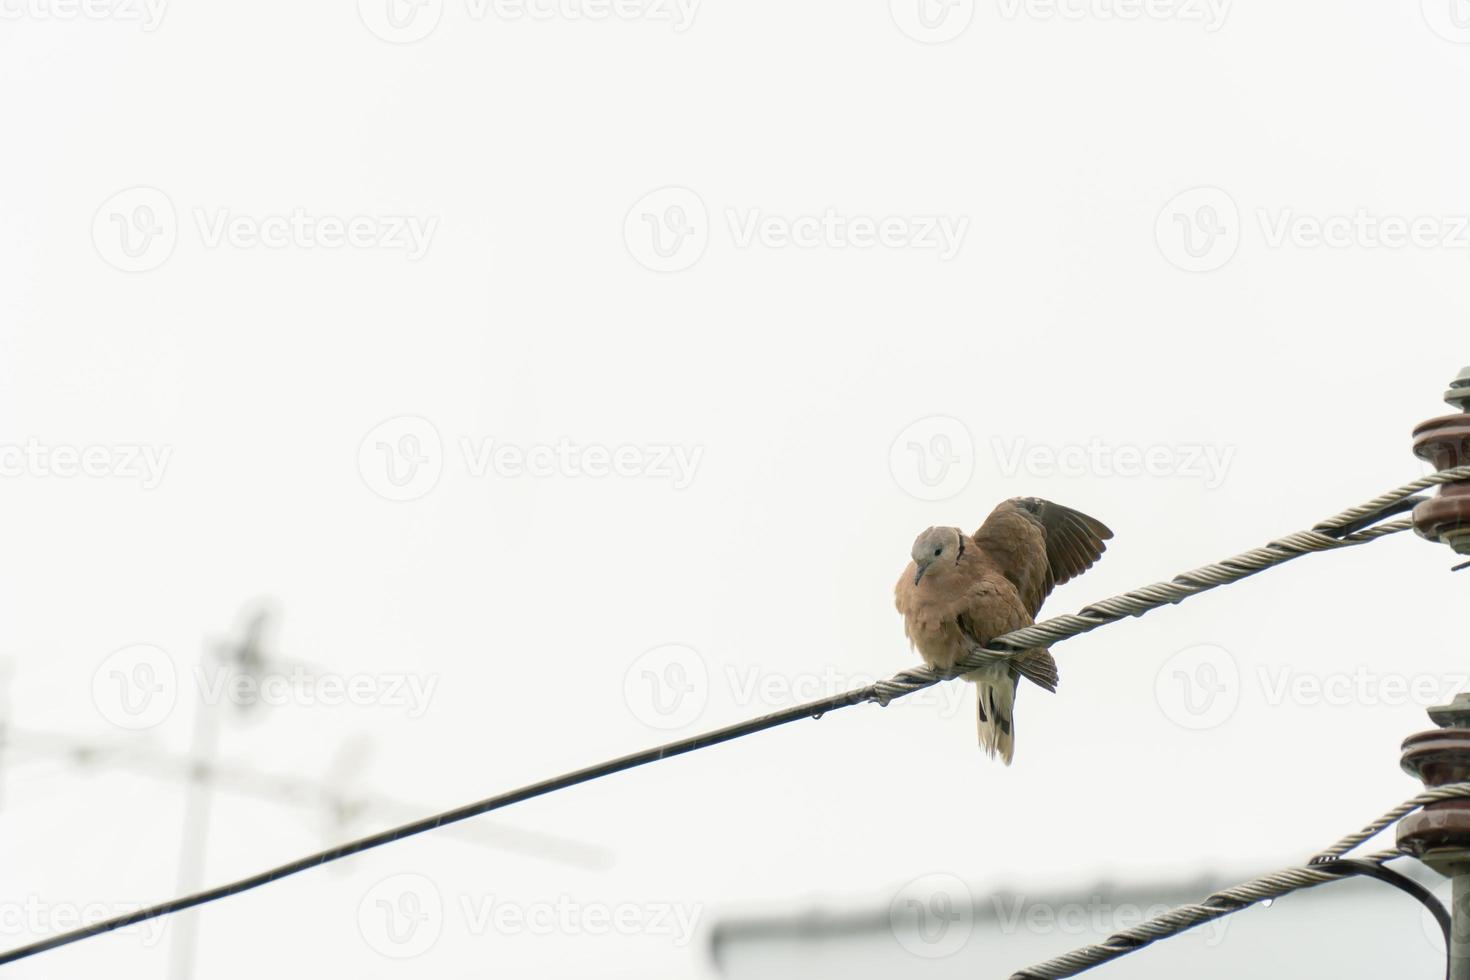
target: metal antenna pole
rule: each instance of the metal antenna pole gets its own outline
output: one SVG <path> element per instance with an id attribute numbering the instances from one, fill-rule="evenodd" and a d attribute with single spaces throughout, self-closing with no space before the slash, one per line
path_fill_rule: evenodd
<path id="1" fill-rule="evenodd" d="M 189 893 L 202 887 L 213 792 L 213 781 L 220 728 L 218 705 L 208 703 L 201 690 L 195 708 L 189 755 L 189 766 L 177 882 L 180 892 Z M 197 940 L 199 910 L 190 910 L 175 923 L 171 934 L 170 975 L 175 980 L 189 980 L 192 974 Z M 214 657 L 221 670 L 226 668 L 228 661 L 222 657 Z"/>
<path id="2" fill-rule="evenodd" d="M 190 752 L 190 768 L 179 862 L 178 887 L 181 893 L 193 893 L 202 887 L 213 798 L 220 725 L 220 705 L 208 703 L 201 688 L 196 704 Z M 261 607 L 249 617 L 239 638 L 218 648 L 206 648 L 200 659 L 205 668 L 213 661 L 218 670 L 260 676 L 268 662 L 264 649 L 264 636 L 271 618 L 268 609 Z M 189 980 L 193 974 L 199 924 L 199 910 L 192 910 L 181 919 L 173 932 L 170 954 L 170 976 L 175 980 Z M 232 678 L 220 678 L 223 683 L 213 685 L 215 690 L 226 690 Z M 259 706 L 251 703 L 241 706 L 247 710 Z"/>

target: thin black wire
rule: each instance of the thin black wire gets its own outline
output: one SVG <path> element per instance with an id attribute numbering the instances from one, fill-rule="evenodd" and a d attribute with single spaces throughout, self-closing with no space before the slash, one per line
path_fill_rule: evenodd
<path id="1" fill-rule="evenodd" d="M 827 712 L 871 701 L 886 704 L 888 697 L 880 696 L 877 683 L 608 761 L 546 780 L 340 845 L 226 884 L 135 911 L 0 953 L 0 966 L 65 945 L 238 894 L 336 860 L 566 788 L 806 718 L 819 718 Z M 1404 502 L 1396 501 L 1358 520 L 1353 526 L 1369 526 L 1401 510 Z"/>
<path id="2" fill-rule="evenodd" d="M 0 966 L 68 944 L 244 892 L 297 873 L 383 845 L 569 787 L 806 718 L 819 718 L 825 713 L 872 700 L 871 686 L 798 706 L 635 753 L 543 781 L 327 849 L 236 881 L 135 911 L 1 953 Z"/>
<path id="3" fill-rule="evenodd" d="M 1339 539 L 1367 528 L 1391 517 L 1414 510 L 1418 505 L 1432 498 L 1424 495 L 1416 495 L 1404 499 L 1349 523 L 1338 527 L 1318 529 L 1330 536 Z"/>
<path id="4" fill-rule="evenodd" d="M 1351 868 L 1359 875 L 1377 879 L 1403 891 L 1424 905 L 1434 917 L 1443 932 L 1446 959 L 1445 978 L 1449 980 L 1453 921 L 1451 915 L 1429 889 L 1403 874 L 1380 864 L 1365 860 L 1342 858 L 1314 866 L 1330 871 L 1340 868 Z"/>

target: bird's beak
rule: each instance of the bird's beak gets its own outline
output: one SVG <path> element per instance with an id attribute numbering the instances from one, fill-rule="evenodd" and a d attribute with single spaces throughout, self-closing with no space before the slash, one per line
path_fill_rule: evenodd
<path id="1" fill-rule="evenodd" d="M 918 564 L 916 574 L 914 580 L 914 585 L 917 586 L 928 568 L 928 563 Z"/>

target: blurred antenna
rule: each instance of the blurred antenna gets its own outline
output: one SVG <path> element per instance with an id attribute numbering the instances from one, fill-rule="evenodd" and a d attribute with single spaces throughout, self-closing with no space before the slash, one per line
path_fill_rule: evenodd
<path id="1" fill-rule="evenodd" d="M 205 868 L 221 721 L 218 703 L 211 703 L 198 688 L 191 741 L 177 882 L 180 890 L 187 893 L 201 888 Z M 273 629 L 275 615 L 273 603 L 259 599 L 242 617 L 236 632 L 224 641 L 206 646 L 200 657 L 206 670 L 211 664 L 228 675 L 217 678 L 216 690 L 227 690 L 236 677 L 246 677 L 253 682 L 244 689 L 256 692 L 273 661 L 266 648 L 266 639 Z M 170 976 L 178 980 L 187 980 L 193 973 L 200 914 L 197 910 L 184 915 L 171 935 Z M 255 697 L 237 702 L 239 712 L 246 715 L 254 714 L 261 703 Z"/>
<path id="2" fill-rule="evenodd" d="M 267 653 L 267 638 L 273 632 L 276 613 L 274 604 L 261 599 L 242 619 L 241 627 L 234 636 L 216 645 L 213 652 L 215 661 L 234 676 L 249 678 L 253 683 L 245 688 L 249 691 L 259 691 L 259 683 L 272 667 L 279 663 L 279 658 Z M 237 710 L 246 715 L 255 713 L 261 706 L 258 698 L 242 698 L 237 701 Z"/>
<path id="3" fill-rule="evenodd" d="M 344 838 L 349 828 L 361 817 L 365 805 L 359 794 L 354 794 L 350 789 L 359 783 L 373 752 L 373 743 L 369 736 L 359 734 L 351 737 L 339 747 L 330 763 L 322 782 L 322 792 L 325 804 L 323 808 L 326 819 L 323 831 L 328 842 Z"/>
<path id="4" fill-rule="evenodd" d="M 186 756 L 167 753 L 150 739 L 134 737 L 124 742 L 92 742 L 67 735 L 12 729 L 12 758 L 19 763 L 55 761 L 60 767 L 46 776 L 62 775 L 69 770 L 118 769 L 155 779 L 190 780 L 202 775 L 213 789 L 284 806 L 293 806 L 318 813 L 333 842 L 371 818 L 392 820 L 423 812 L 425 806 L 384 795 L 358 786 L 356 777 L 344 781 L 341 773 L 350 769 L 337 758 L 320 780 L 264 772 L 251 767 L 219 762 L 203 764 Z M 613 864 L 612 852 L 603 846 L 544 832 L 512 827 L 490 820 L 446 826 L 446 834 L 465 843 L 589 870 L 604 870 Z M 343 754 L 349 758 L 362 752 L 352 739 Z"/>
<path id="5" fill-rule="evenodd" d="M 423 813 L 423 806 L 355 787 L 356 779 L 345 783 L 339 776 L 345 769 L 340 759 L 334 761 L 322 781 L 314 781 L 293 776 L 267 775 L 242 767 L 221 766 L 213 773 L 219 788 L 279 803 L 291 803 L 314 810 L 325 816 L 331 845 L 368 818 L 402 819 L 405 815 Z M 545 832 L 512 827 L 492 822 L 446 828 L 457 839 L 485 847 L 543 859 L 588 870 L 603 870 L 612 865 L 612 854 L 607 848 Z M 363 745 L 348 745 L 348 756 L 362 751 Z"/>

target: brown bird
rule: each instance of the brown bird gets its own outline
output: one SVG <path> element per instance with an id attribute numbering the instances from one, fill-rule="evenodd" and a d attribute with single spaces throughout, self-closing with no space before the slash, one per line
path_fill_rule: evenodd
<path id="1" fill-rule="evenodd" d="M 983 646 L 1002 634 L 1030 625 L 1054 586 L 1066 582 L 1091 567 L 1104 551 L 1112 530 L 1085 514 L 1037 497 L 1021 497 L 1002 502 L 972 536 L 952 527 L 928 527 L 913 543 L 910 562 L 895 588 L 895 601 L 910 642 L 928 664 L 940 670 L 950 670 L 976 644 Z M 1014 752 L 1014 699 L 1020 676 L 1054 692 L 1059 677 L 1050 649 L 1037 647 L 1006 661 L 972 671 L 963 676 L 977 685 L 979 743 L 992 758 L 998 753 L 1009 766 Z"/>

